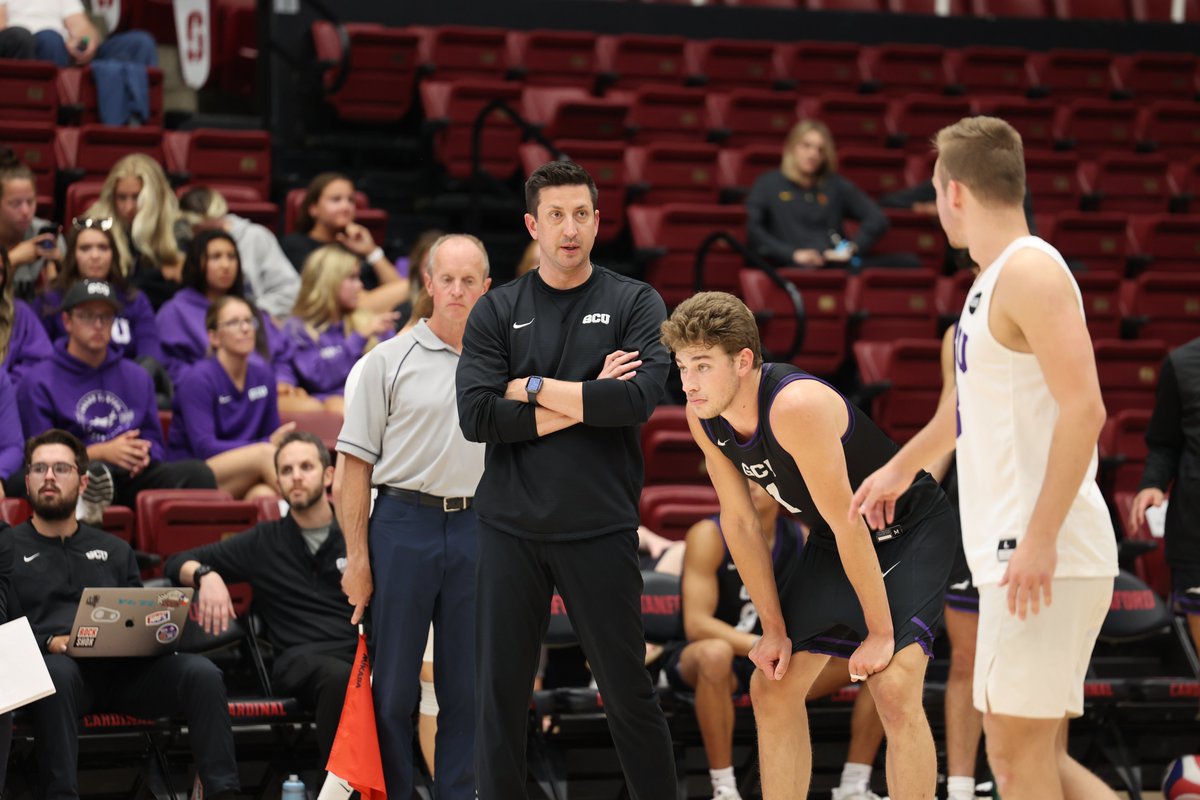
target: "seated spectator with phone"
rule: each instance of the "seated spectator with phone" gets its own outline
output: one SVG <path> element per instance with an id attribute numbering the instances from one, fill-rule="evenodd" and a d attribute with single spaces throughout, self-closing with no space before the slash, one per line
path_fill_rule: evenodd
<path id="1" fill-rule="evenodd" d="M 17 296 L 26 299 L 32 296 L 44 269 L 49 265 L 52 271 L 45 279 L 52 279 L 65 250 L 58 225 L 36 216 L 38 199 L 35 176 L 31 169 L 19 160 L 11 148 L 0 146 L 0 243 L 6 251 L 13 268 L 10 274 L 15 285 Z"/>

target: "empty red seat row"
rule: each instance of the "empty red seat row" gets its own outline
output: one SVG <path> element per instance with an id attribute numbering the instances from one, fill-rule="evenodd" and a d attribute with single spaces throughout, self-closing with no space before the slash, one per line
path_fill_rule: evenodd
<path id="1" fill-rule="evenodd" d="M 951 0 L 949 13 L 953 16 L 1052 18 L 1067 20 L 1094 20 L 1152 22 L 1170 22 L 1171 0 Z M 786 9 L 867 13 L 883 12 L 933 15 L 936 10 L 935 0 L 642 0 L 644 2 Z M 1200 4 L 1195 0 L 1186 0 L 1184 20 L 1192 22 L 1200 20 Z"/>

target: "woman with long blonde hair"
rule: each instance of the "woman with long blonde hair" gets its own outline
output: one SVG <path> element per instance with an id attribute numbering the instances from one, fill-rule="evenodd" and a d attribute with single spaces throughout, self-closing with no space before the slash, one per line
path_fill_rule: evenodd
<path id="1" fill-rule="evenodd" d="M 186 223 L 182 220 L 177 199 L 161 166 L 153 158 L 141 153 L 132 153 L 118 160 L 106 178 L 99 198 L 83 216 L 97 219 L 112 218 L 118 223 L 114 228 L 120 256 L 119 263 L 127 267 L 131 283 L 146 293 L 156 309 L 179 287 L 184 257 L 177 238 L 186 231 Z"/>
<path id="2" fill-rule="evenodd" d="M 305 261 L 297 300 L 290 317 L 282 327 L 288 344 L 276 362 L 277 381 L 299 387 L 320 403 L 312 409 L 343 413 L 343 385 L 354 363 L 377 343 L 393 336 L 397 314 L 393 312 L 374 313 L 360 308 L 359 304 L 363 289 L 357 257 L 340 246 L 332 245 L 318 248 Z"/>

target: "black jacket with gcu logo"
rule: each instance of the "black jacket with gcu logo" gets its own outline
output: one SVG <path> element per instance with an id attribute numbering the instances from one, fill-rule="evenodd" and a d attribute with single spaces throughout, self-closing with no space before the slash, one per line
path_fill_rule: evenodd
<path id="1" fill-rule="evenodd" d="M 48 538 L 38 533 L 30 520 L 3 534 L 10 538 L 13 566 L 9 618 L 27 616 L 36 640 L 42 645 L 49 637 L 69 634 L 83 590 L 89 587 L 138 587 L 142 585 L 139 569 L 132 548 L 122 540 L 99 529 L 80 524 L 75 534 L 65 538 Z"/>
<path id="2" fill-rule="evenodd" d="M 776 439 L 770 428 L 770 409 L 775 396 L 787 384 L 801 379 L 820 380 L 791 365 L 764 363 L 759 388 L 759 428 L 748 442 L 740 442 L 730 426 L 720 417 L 702 422 L 706 434 L 746 476 L 760 485 L 811 530 L 807 544 L 830 548 L 836 547 L 832 530 L 816 509 L 799 469 L 790 455 Z M 855 491 L 866 478 L 889 460 L 899 448 L 868 417 L 847 400 L 846 404 L 850 421 L 842 440 L 851 488 Z M 897 502 L 894 523 L 907 527 L 932 514 L 949 508 L 939 487 L 928 473 L 922 472 Z"/>
<path id="3" fill-rule="evenodd" d="M 546 285 L 536 270 L 481 297 L 468 319 L 457 375 L 457 400 L 462 431 L 468 440 L 487 443 L 485 469 L 476 493 L 474 507 L 483 522 L 514 535 L 533 538 L 579 539 L 636 528 L 643 473 L 639 431 L 663 394 L 670 356 L 658 339 L 665 314 L 663 299 L 648 285 L 594 265 L 591 277 L 579 287 L 561 292 Z M 541 438 L 537 437 L 534 405 L 503 398 L 509 380 L 531 376 L 583 382 L 584 422 Z M 643 363 L 631 380 L 597 380 L 606 356 L 615 350 L 639 351 Z"/>

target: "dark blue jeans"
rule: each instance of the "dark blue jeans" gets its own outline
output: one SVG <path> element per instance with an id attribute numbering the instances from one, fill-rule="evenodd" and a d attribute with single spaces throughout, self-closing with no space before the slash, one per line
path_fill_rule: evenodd
<path id="1" fill-rule="evenodd" d="M 97 92 L 97 111 L 101 122 L 110 125 L 124 125 L 135 119 L 145 121 L 150 117 L 149 82 L 146 68 L 158 65 L 154 39 L 145 31 L 128 31 L 114 34 L 99 45 L 91 65 Z M 54 30 L 43 30 L 34 35 L 35 50 L 37 59 L 53 61 L 60 67 L 69 67 L 72 63 L 71 55 L 62 36 Z"/>
<path id="2" fill-rule="evenodd" d="M 149 67 L 158 65 L 155 41 L 148 32 L 135 30 L 113 34 L 102 42 L 96 50 L 95 58 L 136 64 Z M 35 57 L 39 60 L 52 61 L 60 67 L 68 67 L 74 65 L 65 41 L 58 32 L 51 30 L 43 30 L 35 34 Z"/>

